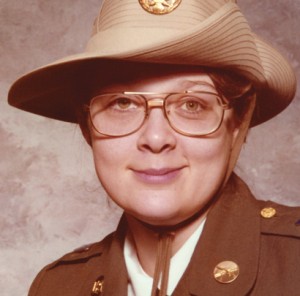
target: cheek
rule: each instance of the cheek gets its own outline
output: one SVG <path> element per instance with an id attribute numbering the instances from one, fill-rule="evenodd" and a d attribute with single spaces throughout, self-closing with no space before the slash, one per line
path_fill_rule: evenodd
<path id="1" fill-rule="evenodd" d="M 222 182 L 223 178 L 227 171 L 227 169 L 231 155 L 232 147 L 234 140 L 234 135 L 230 132 L 225 132 L 221 130 L 214 135 L 207 138 L 199 139 L 195 139 L 194 143 L 190 143 L 189 145 L 186 145 L 186 154 L 194 168 L 197 173 L 196 175 L 199 176 L 207 181 L 207 183 L 213 184 L 217 187 L 219 182 Z"/>
<path id="2" fill-rule="evenodd" d="M 115 184 L 116 180 L 119 180 L 120 183 L 122 180 L 116 176 L 116 155 L 118 155 L 114 150 L 113 146 L 101 140 L 97 140 L 92 142 L 92 146 L 94 162 L 95 170 L 99 180 L 102 186 L 110 197 L 110 188 L 114 187 L 118 184 Z"/>
<path id="3" fill-rule="evenodd" d="M 213 159 L 218 159 L 227 158 L 230 153 L 233 143 L 234 138 L 232 133 L 226 132 L 219 130 L 214 134 L 202 139 L 198 139 L 198 142 L 194 145 L 187 145 L 187 149 L 193 149 L 196 158 L 208 159 L 212 160 Z"/>
<path id="4" fill-rule="evenodd" d="M 98 173 L 109 171 L 119 163 L 121 158 L 122 152 L 125 150 L 117 148 L 119 146 L 111 144 L 111 141 L 100 139 L 102 140 L 93 140 L 92 143 L 92 148 L 94 160 L 95 167 Z"/>
<path id="5" fill-rule="evenodd" d="M 131 150 L 132 145 L 128 138 L 104 139 L 96 138 L 92 137 L 92 148 L 95 168 L 99 179 L 104 188 L 106 188 L 109 186 L 115 186 L 115 183 L 121 184 L 124 180 L 118 174 L 126 168 L 128 160 L 132 154 Z"/>
<path id="6" fill-rule="evenodd" d="M 199 147 L 199 150 L 194 155 L 194 159 L 190 159 L 195 163 L 193 164 L 195 165 L 191 167 L 196 171 L 197 175 L 195 176 L 197 180 L 199 176 L 209 184 L 218 183 L 218 180 L 222 179 L 222 177 L 225 173 L 227 166 L 229 157 L 229 153 L 227 153 L 227 148 L 225 152 L 224 145 L 217 145 L 212 145 L 208 144 L 204 147 Z"/>

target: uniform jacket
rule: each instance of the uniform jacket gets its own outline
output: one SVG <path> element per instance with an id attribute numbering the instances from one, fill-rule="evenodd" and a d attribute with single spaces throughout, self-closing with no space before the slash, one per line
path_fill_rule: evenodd
<path id="1" fill-rule="evenodd" d="M 188 296 L 245 295 L 300 296 L 300 207 L 287 207 L 271 202 L 259 201 L 254 198 L 246 185 L 237 176 L 232 175 L 222 194 L 209 213 L 203 231 L 188 267 L 180 281 L 172 296 Z M 123 244 L 126 231 L 126 221 L 121 219 L 118 229 L 100 242 L 70 253 L 44 268 L 37 276 L 30 289 L 29 296 L 126 296 L 128 279 L 123 254 Z M 235 280 L 229 283 L 220 283 L 215 279 L 214 274 L 215 267 L 222 261 L 235 262 L 239 268 L 239 275 Z M 92 290 L 95 282 L 99 284 L 97 289 Z"/>

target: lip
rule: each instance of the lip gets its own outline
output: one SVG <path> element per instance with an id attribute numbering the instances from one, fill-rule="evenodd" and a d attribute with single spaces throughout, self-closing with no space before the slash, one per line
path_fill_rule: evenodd
<path id="1" fill-rule="evenodd" d="M 152 168 L 140 170 L 131 169 L 136 177 L 140 180 L 145 183 L 154 184 L 163 184 L 172 182 L 172 181 L 178 177 L 184 167 L 179 167 L 175 168 L 160 168 L 158 169 Z"/>

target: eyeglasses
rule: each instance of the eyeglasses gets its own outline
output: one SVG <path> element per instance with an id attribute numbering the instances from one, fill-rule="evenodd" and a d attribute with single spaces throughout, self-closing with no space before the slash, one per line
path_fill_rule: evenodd
<path id="1" fill-rule="evenodd" d="M 142 92 L 105 93 L 97 96 L 92 99 L 89 106 L 90 119 L 93 127 L 100 134 L 113 137 L 125 136 L 136 132 L 144 123 L 147 119 L 152 108 L 162 108 L 170 126 L 177 132 L 184 135 L 194 137 L 208 135 L 213 133 L 218 130 L 222 123 L 224 115 L 224 111 L 231 108 L 230 104 L 226 102 L 216 93 L 204 91 L 187 91 L 180 93 L 160 94 L 156 93 Z"/>

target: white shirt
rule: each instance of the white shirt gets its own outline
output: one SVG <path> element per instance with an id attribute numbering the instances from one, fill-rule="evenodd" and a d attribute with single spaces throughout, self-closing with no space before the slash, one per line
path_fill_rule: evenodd
<path id="1" fill-rule="evenodd" d="M 153 278 L 148 275 L 143 269 L 139 262 L 135 248 L 133 243 L 128 235 L 126 236 L 124 247 L 124 256 L 129 278 L 128 289 L 128 296 L 144 296 L 151 295 L 151 293 Z M 205 218 L 199 226 L 183 245 L 176 253 L 171 259 L 170 265 L 169 278 L 168 289 L 167 294 L 171 295 L 175 289 L 179 281 L 187 267 L 189 263 L 197 243 L 199 239 L 202 232 L 205 221 Z"/>

